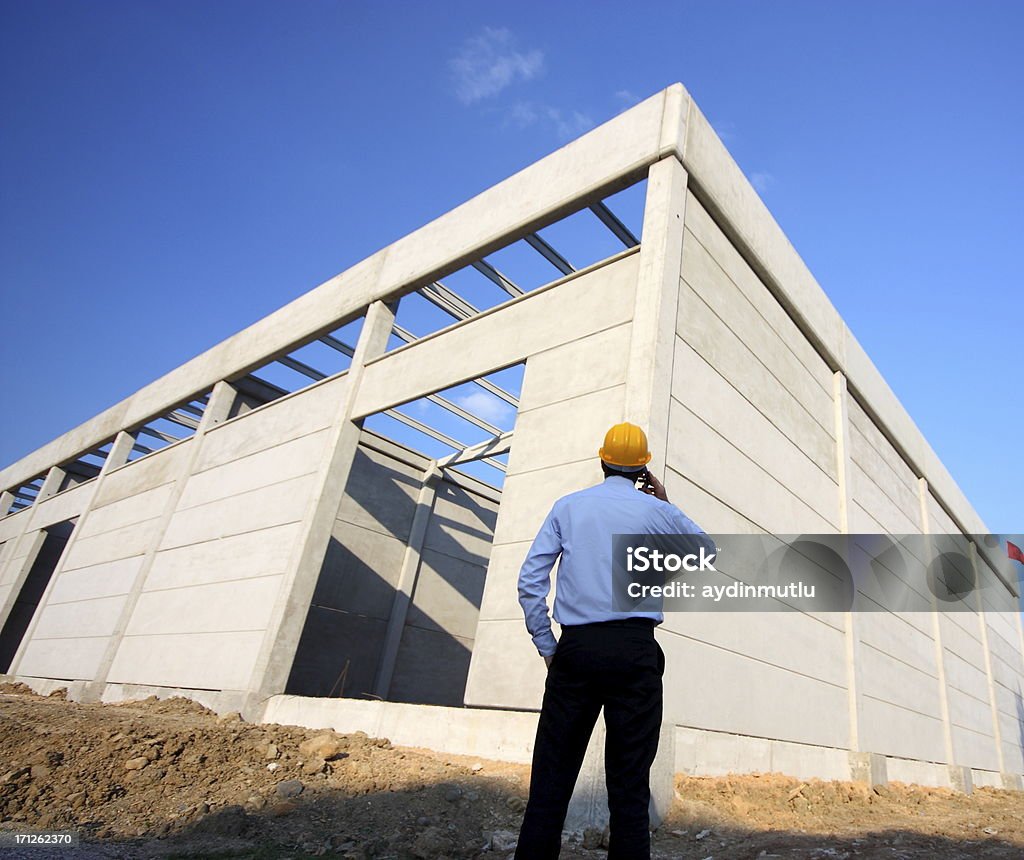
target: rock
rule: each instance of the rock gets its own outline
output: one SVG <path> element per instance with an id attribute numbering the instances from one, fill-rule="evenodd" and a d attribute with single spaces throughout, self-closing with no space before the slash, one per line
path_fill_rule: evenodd
<path id="1" fill-rule="evenodd" d="M 280 755 L 280 751 L 276 744 L 271 743 L 266 746 L 264 758 L 269 761 L 276 760 Z"/>
<path id="2" fill-rule="evenodd" d="M 803 783 L 788 793 L 787 800 L 790 802 L 795 800 L 798 796 L 802 796 L 804 790 L 809 787 L 806 783 Z"/>
<path id="3" fill-rule="evenodd" d="M 474 790 L 470 790 L 465 793 L 465 797 L 468 801 L 473 802 L 480 800 L 480 793 Z"/>
<path id="4" fill-rule="evenodd" d="M 436 858 L 449 856 L 454 848 L 454 843 L 439 827 L 429 827 L 418 835 L 410 848 L 412 856 L 421 860 L 432 860 Z"/>
<path id="5" fill-rule="evenodd" d="M 217 721 L 220 723 L 237 722 L 243 722 L 243 720 L 240 713 L 236 711 L 232 711 L 217 717 Z"/>
<path id="6" fill-rule="evenodd" d="M 457 786 L 454 786 L 449 788 L 445 791 L 444 798 L 447 802 L 456 802 L 461 798 L 463 793 L 461 788 Z"/>
<path id="7" fill-rule="evenodd" d="M 216 813 L 205 817 L 195 825 L 195 832 L 226 837 L 239 837 L 248 829 L 249 821 L 244 809 L 240 806 L 227 806 Z"/>
<path id="8" fill-rule="evenodd" d="M 505 806 L 514 812 L 519 813 L 524 812 L 528 803 L 524 798 L 516 796 L 510 796 L 506 801 Z"/>
<path id="9" fill-rule="evenodd" d="M 140 756 L 131 759 L 125 762 L 124 768 L 130 771 L 143 769 L 150 763 L 149 759 L 144 756 Z"/>
<path id="10" fill-rule="evenodd" d="M 305 762 L 302 766 L 302 772 L 307 775 L 313 775 L 322 773 L 326 767 L 326 763 L 323 759 L 315 758 Z"/>
<path id="11" fill-rule="evenodd" d="M 709 829 L 704 829 L 696 834 L 694 838 L 697 840 L 701 840 L 705 838 L 713 832 Z"/>
<path id="12" fill-rule="evenodd" d="M 304 789 L 302 782 L 298 780 L 293 779 L 282 781 L 275 786 L 275 792 L 278 797 L 286 799 L 296 797 L 302 793 Z"/>
<path id="13" fill-rule="evenodd" d="M 470 770 L 475 773 L 481 771 L 483 767 L 482 763 L 477 762 L 470 766 Z"/>
<path id="14" fill-rule="evenodd" d="M 324 733 L 302 742 L 299 747 L 299 755 L 304 758 L 317 758 L 327 761 L 334 759 L 347 747 L 347 743 L 342 739 L 332 733 Z"/>
<path id="15" fill-rule="evenodd" d="M 281 817 L 286 816 L 295 811 L 298 807 L 295 803 L 288 801 L 282 801 L 275 804 L 269 808 L 269 814 L 273 817 Z"/>
<path id="16" fill-rule="evenodd" d="M 499 830 L 492 833 L 488 844 L 491 851 L 501 852 L 510 851 L 516 847 L 518 840 L 518 834 L 508 831 Z"/>
<path id="17" fill-rule="evenodd" d="M 585 829 L 583 833 L 582 846 L 584 849 L 591 850 L 599 848 L 601 844 L 603 832 L 600 828 L 591 827 Z"/>
<path id="18" fill-rule="evenodd" d="M 271 772 L 275 771 L 279 768 L 279 764 L 275 761 L 268 764 L 266 769 Z"/>
<path id="19" fill-rule="evenodd" d="M 30 774 L 32 779 L 48 780 L 51 774 L 50 768 L 42 764 L 38 764 L 31 767 Z"/>

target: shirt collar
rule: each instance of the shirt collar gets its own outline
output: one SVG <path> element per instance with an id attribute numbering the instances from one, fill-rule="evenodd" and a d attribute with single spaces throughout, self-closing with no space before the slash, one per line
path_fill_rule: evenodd
<path id="1" fill-rule="evenodd" d="M 617 475 L 610 475 L 605 478 L 603 484 L 616 490 L 635 489 L 635 475 L 631 476 L 623 474 Z"/>

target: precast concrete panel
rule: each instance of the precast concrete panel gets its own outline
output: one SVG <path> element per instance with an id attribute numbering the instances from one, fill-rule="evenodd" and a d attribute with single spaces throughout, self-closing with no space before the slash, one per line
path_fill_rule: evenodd
<path id="1" fill-rule="evenodd" d="M 73 519 L 81 515 L 91 503 L 95 488 L 95 480 L 91 480 L 84 483 L 76 485 L 40 502 L 32 508 L 31 529 L 44 529 L 55 524 Z"/>
<path id="2" fill-rule="evenodd" d="M 223 674 L 218 674 L 219 657 L 197 673 L 189 658 L 194 649 L 178 647 L 190 636 L 203 641 L 216 637 L 251 639 L 265 634 L 280 593 L 288 563 L 299 550 L 299 524 L 314 501 L 316 473 L 329 453 L 330 440 L 326 427 L 346 390 L 345 376 L 328 381 L 214 427 L 192 443 L 201 446 L 187 474 L 179 479 L 174 508 L 164 524 L 161 538 L 111 664 L 109 683 L 153 683 L 146 673 L 158 666 L 162 684 L 184 688 L 243 689 L 238 680 L 254 667 L 257 651 L 251 650 L 224 663 Z M 146 655 L 147 648 L 165 653 L 157 665 Z"/>

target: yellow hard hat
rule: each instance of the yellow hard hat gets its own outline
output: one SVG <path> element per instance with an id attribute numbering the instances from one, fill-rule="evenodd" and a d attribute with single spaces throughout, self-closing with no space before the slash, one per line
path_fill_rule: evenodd
<path id="1" fill-rule="evenodd" d="M 606 433 L 603 447 L 599 449 L 599 456 L 602 461 L 610 466 L 626 469 L 640 469 L 650 461 L 651 457 L 645 432 L 639 426 L 626 422 L 613 425 Z"/>

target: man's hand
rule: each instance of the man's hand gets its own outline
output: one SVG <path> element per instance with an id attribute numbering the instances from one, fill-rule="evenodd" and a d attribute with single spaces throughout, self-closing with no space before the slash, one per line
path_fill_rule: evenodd
<path id="1" fill-rule="evenodd" d="M 648 471 L 647 476 L 647 481 L 650 486 L 644 491 L 663 501 L 668 502 L 667 494 L 663 483 L 652 473 Z"/>
<path id="2" fill-rule="evenodd" d="M 547 668 L 550 668 L 553 658 L 554 655 L 550 655 L 548 656 L 544 656 L 544 660 Z"/>

